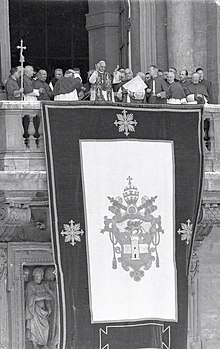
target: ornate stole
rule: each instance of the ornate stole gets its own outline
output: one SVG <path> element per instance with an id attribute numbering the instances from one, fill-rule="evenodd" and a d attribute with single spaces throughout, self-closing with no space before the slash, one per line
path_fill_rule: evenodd
<path id="1" fill-rule="evenodd" d="M 103 96 L 103 91 L 106 91 L 107 93 L 107 100 L 110 101 L 112 100 L 112 95 L 111 91 L 112 87 L 111 77 L 109 73 L 106 72 L 102 73 L 98 72 L 98 76 L 96 82 L 96 100 L 99 101 L 105 101 L 104 94 Z"/>

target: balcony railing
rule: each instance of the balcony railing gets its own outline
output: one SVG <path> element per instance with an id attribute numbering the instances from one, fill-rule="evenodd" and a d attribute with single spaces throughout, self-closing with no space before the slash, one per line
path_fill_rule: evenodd
<path id="1" fill-rule="evenodd" d="M 31 102 L 3 101 L 0 104 L 0 171 L 36 171 L 45 170 L 45 159 L 43 139 L 43 131 L 41 117 L 40 102 Z"/>
<path id="2" fill-rule="evenodd" d="M 46 171 L 43 135 L 43 129 L 41 119 L 41 107 L 40 102 L 28 102 L 6 101 L 0 101 L 0 171 Z M 220 183 L 219 179 L 220 175 L 220 105 L 210 105 L 204 108 L 204 137 L 205 167 L 204 190 L 211 191 L 220 190 Z"/>

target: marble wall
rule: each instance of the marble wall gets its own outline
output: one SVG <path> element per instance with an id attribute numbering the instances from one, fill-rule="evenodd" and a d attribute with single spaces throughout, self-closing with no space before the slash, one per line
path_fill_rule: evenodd
<path id="1" fill-rule="evenodd" d="M 220 295 L 220 252 L 219 254 L 220 246 L 220 226 L 215 226 L 212 231 L 210 235 L 205 239 L 199 251 L 200 269 L 199 267 L 200 311 L 200 336 L 203 349 L 219 349 L 220 347 Z"/>

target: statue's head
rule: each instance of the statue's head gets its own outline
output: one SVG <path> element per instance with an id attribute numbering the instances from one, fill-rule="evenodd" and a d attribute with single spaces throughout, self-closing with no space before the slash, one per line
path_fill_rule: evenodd
<path id="1" fill-rule="evenodd" d="M 33 276 L 35 283 L 40 284 L 43 278 L 44 274 L 43 268 L 35 268 L 33 271 Z"/>
<path id="2" fill-rule="evenodd" d="M 29 280 L 30 271 L 29 268 L 25 267 L 23 267 L 23 278 L 24 282 L 28 282 Z"/>
<path id="3" fill-rule="evenodd" d="M 51 266 L 50 268 L 49 266 L 45 272 L 45 280 L 50 281 L 54 281 L 56 276 L 56 274 L 54 266 Z"/>

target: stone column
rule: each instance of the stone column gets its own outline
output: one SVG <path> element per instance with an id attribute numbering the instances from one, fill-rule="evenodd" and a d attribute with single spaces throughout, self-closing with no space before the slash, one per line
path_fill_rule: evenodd
<path id="1" fill-rule="evenodd" d="M 95 64 L 101 60 L 105 60 L 107 65 L 107 71 L 112 72 L 116 67 L 119 62 L 119 49 L 118 26 L 119 12 L 118 3 L 115 1 L 111 1 L 107 0 L 99 1 L 89 0 L 89 12 L 86 16 L 86 28 L 89 34 L 89 63 L 90 69 L 94 69 Z"/>
<path id="2" fill-rule="evenodd" d="M 8 0 L 0 0 L 0 10 L 1 8 L 0 15 L 0 21 L 1 25 L 0 36 L 0 83 L 6 81 L 4 80 L 8 78 L 11 65 L 10 45 L 9 26 L 9 11 Z"/>
<path id="3" fill-rule="evenodd" d="M 193 3 L 193 9 L 194 7 L 193 16 L 194 24 L 193 22 L 194 30 L 194 68 L 202 67 L 203 68 L 205 72 L 205 76 L 207 76 L 207 46 L 206 37 L 207 33 L 206 11 L 207 1 L 205 0 L 201 0 Z"/>
<path id="4" fill-rule="evenodd" d="M 205 76 L 208 80 L 212 81 L 213 91 L 213 104 L 216 104 L 218 102 L 219 86 L 218 76 L 219 72 L 219 32 L 218 34 L 219 27 L 218 25 L 219 11 L 218 7 L 214 0 L 207 3 L 206 9 L 207 37 L 207 43 L 206 47 L 207 55 L 207 72 L 205 72 Z"/>
<path id="5" fill-rule="evenodd" d="M 154 0 L 140 0 L 140 71 L 147 72 L 151 64 L 157 64 L 156 59 L 156 8 Z"/>
<path id="6" fill-rule="evenodd" d="M 138 1 L 130 1 L 130 6 L 131 10 L 130 17 L 130 36 L 131 62 L 131 68 L 135 74 L 139 71 L 140 71 L 141 60 L 140 49 L 140 2 Z"/>
<path id="7" fill-rule="evenodd" d="M 156 62 L 159 68 L 163 70 L 164 71 L 166 71 L 168 67 L 168 59 L 167 38 L 167 13 L 166 0 L 161 0 L 159 1 L 155 1 L 156 11 L 156 52 L 157 58 Z"/>
<path id="8" fill-rule="evenodd" d="M 185 68 L 189 71 L 193 71 L 194 69 L 193 53 L 194 43 L 193 3 L 193 1 L 189 0 L 185 1 L 171 0 L 167 0 L 167 30 L 168 52 L 168 65 L 176 67 L 178 71 Z"/>
<path id="9" fill-rule="evenodd" d="M 217 31 L 216 29 L 217 37 L 217 57 L 220 57 L 220 3 L 219 1 L 216 10 L 217 8 Z M 214 98 L 214 103 L 220 103 L 220 70 L 218 65 L 217 76 L 217 81 L 216 92 Z"/>

